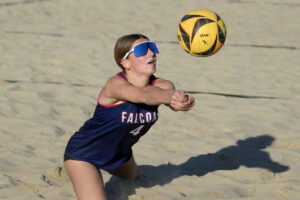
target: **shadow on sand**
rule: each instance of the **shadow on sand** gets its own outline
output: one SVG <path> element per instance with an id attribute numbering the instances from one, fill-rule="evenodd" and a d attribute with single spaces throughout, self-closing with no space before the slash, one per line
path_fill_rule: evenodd
<path id="1" fill-rule="evenodd" d="M 274 161 L 272 161 L 268 153 L 262 150 L 272 144 L 274 140 L 274 138 L 268 135 L 262 135 L 256 137 L 248 138 L 244 140 L 238 140 L 236 145 L 226 147 L 214 153 L 192 157 L 185 162 L 179 165 L 165 164 L 157 166 L 145 165 L 140 165 L 139 167 L 142 177 L 135 181 L 130 182 L 125 180 L 122 180 L 116 177 L 111 177 L 109 181 L 105 185 L 105 189 L 109 200 L 115 199 L 122 200 L 128 200 L 128 196 L 135 194 L 135 189 L 139 187 L 149 188 L 158 185 L 162 186 L 171 182 L 172 180 L 182 176 L 191 176 L 195 175 L 200 177 L 210 172 L 213 172 L 219 170 L 233 170 L 238 168 L 241 166 L 260 168 L 266 169 L 274 173 L 278 173 L 286 171 L 290 168 Z"/>

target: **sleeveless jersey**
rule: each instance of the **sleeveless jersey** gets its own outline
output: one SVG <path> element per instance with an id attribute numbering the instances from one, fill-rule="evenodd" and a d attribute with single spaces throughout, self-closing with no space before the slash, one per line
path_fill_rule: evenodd
<path id="1" fill-rule="evenodd" d="M 102 105 L 99 102 L 102 90 L 101 91 L 98 98 L 98 102 L 93 117 L 84 123 L 84 125 L 76 132 L 73 135 L 68 142 L 65 153 L 71 158 L 75 160 L 80 160 L 89 162 L 100 169 L 111 170 L 116 168 L 131 158 L 132 154 L 132 146 L 138 141 L 141 136 L 143 136 L 158 119 L 158 105 L 152 106 L 144 104 L 140 104 L 129 102 L 125 102 L 120 104 L 108 106 Z M 127 81 L 124 71 L 116 74 Z M 152 76 L 150 84 L 154 85 L 156 77 Z"/>

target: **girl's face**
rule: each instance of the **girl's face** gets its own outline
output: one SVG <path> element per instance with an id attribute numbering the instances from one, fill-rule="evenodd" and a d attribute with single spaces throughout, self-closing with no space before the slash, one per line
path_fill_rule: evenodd
<path id="1" fill-rule="evenodd" d="M 129 70 L 131 70 L 138 73 L 139 74 L 143 74 L 152 75 L 156 70 L 156 62 L 157 58 L 155 53 L 150 50 L 150 48 L 148 48 L 146 55 L 140 56 L 135 56 L 134 53 L 130 53 L 127 59 L 127 63 Z M 139 39 L 134 42 L 131 47 L 132 48 L 136 45 L 142 42 L 148 41 L 147 39 L 141 38 L 143 39 Z"/>

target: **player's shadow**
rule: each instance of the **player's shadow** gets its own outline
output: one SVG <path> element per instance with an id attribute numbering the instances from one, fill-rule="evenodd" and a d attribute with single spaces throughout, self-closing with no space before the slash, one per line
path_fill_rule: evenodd
<path id="1" fill-rule="evenodd" d="M 130 182 L 112 176 L 109 181 L 105 185 L 105 189 L 107 194 L 108 200 L 118 199 L 119 200 L 128 200 L 129 195 L 135 194 L 135 189 L 139 187 L 149 188 L 158 185 L 162 186 L 169 183 L 174 179 L 183 176 L 190 176 L 195 175 L 200 177 L 210 172 L 218 170 L 233 170 L 238 168 L 241 166 L 245 166 L 253 169 L 253 167 L 266 169 L 274 173 L 278 173 L 286 171 L 290 168 L 289 167 L 271 160 L 269 154 L 265 151 L 262 150 L 274 142 L 274 138 L 268 135 L 262 135 L 256 137 L 248 138 L 244 140 L 238 140 L 236 145 L 226 147 L 214 153 L 192 157 L 185 162 L 179 165 L 165 164 L 157 166 L 145 165 L 140 165 L 139 168 L 142 175 L 138 180 Z"/>

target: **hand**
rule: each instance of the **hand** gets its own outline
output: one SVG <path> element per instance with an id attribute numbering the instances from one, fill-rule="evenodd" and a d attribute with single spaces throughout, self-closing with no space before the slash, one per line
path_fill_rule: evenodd
<path id="1" fill-rule="evenodd" d="M 183 90 L 178 90 L 174 91 L 171 97 L 170 106 L 174 111 L 187 111 L 191 109 L 192 109 L 195 104 L 195 100 L 194 97 L 190 96 L 185 94 Z"/>

